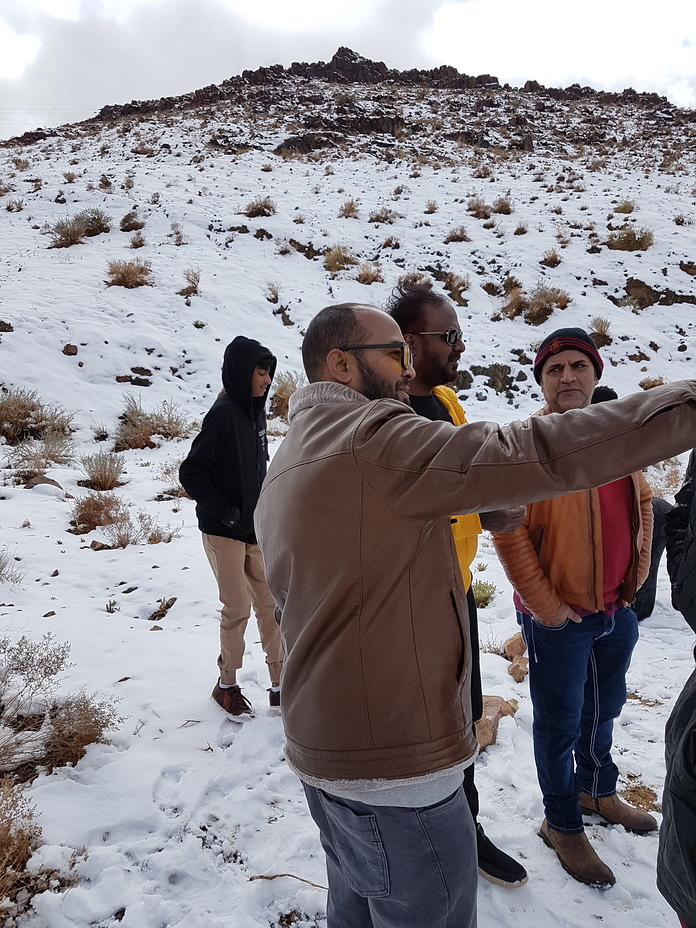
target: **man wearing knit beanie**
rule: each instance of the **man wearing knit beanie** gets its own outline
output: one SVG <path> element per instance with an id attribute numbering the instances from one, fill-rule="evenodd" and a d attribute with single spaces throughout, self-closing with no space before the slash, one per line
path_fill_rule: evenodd
<path id="1" fill-rule="evenodd" d="M 493 535 L 499 557 L 514 588 L 517 614 L 530 654 L 530 689 L 534 710 L 533 734 L 536 765 L 546 814 L 538 835 L 556 852 L 564 868 L 577 880 L 601 888 L 615 884 L 613 872 L 600 860 L 584 833 L 582 814 L 595 815 L 638 835 L 657 830 L 655 818 L 621 801 L 616 794 L 618 771 L 611 757 L 613 725 L 626 699 L 625 676 L 638 635 L 637 619 L 629 604 L 647 575 L 650 564 L 652 522 L 651 491 L 642 473 L 635 473 L 611 484 L 528 505 L 525 522 L 514 533 Z M 589 406 L 604 366 L 592 338 L 579 327 L 556 330 L 542 341 L 533 364 L 546 404 L 536 415 L 559 414 Z"/>

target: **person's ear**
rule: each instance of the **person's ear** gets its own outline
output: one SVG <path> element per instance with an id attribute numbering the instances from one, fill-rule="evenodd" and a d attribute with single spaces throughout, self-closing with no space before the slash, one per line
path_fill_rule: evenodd
<path id="1" fill-rule="evenodd" d="M 354 364 L 354 357 L 348 353 L 336 348 L 330 351 L 326 358 L 325 365 L 327 372 L 329 376 L 329 380 L 343 384 L 349 384 L 353 378 L 354 374 L 353 368 Z"/>

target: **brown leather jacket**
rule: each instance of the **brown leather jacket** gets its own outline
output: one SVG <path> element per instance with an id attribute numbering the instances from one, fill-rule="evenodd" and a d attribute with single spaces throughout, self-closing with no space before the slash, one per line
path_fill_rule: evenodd
<path id="1" fill-rule="evenodd" d="M 598 489 L 592 489 L 528 505 L 526 521 L 514 533 L 493 535 L 497 552 L 510 582 L 530 612 L 543 623 L 552 621 L 564 605 L 573 605 L 589 612 L 603 611 L 602 538 L 600 503 Z M 651 502 L 652 492 L 641 472 L 631 474 L 633 489 L 633 512 L 631 525 L 632 557 L 621 590 L 621 598 L 629 604 L 649 573 L 653 516 Z"/>
<path id="2" fill-rule="evenodd" d="M 449 514 L 504 508 L 602 484 L 696 445 L 696 381 L 656 388 L 634 397 L 506 426 L 477 422 L 458 427 L 417 416 L 407 405 L 395 400 L 369 401 L 357 392 L 334 383 L 314 383 L 296 392 L 290 401 L 291 426 L 269 469 L 256 511 L 256 530 L 264 557 L 269 587 L 282 613 L 281 631 L 287 656 L 281 681 L 287 756 L 299 770 L 312 777 L 334 779 L 409 778 L 443 770 L 470 759 L 475 753 L 469 694 L 470 657 L 465 596 L 450 529 Z"/>

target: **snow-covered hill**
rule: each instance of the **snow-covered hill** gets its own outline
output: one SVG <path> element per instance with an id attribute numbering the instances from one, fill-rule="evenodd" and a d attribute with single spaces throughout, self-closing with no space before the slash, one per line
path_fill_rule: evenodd
<path id="1" fill-rule="evenodd" d="M 172 403 L 187 417 L 200 420 L 219 390 L 222 350 L 237 333 L 256 337 L 279 357 L 279 370 L 299 371 L 302 330 L 321 306 L 346 299 L 382 305 L 401 274 L 423 272 L 455 299 L 467 343 L 460 382 L 469 417 L 507 421 L 532 413 L 540 397 L 528 363 L 539 340 L 559 325 L 608 328 L 605 381 L 623 395 L 656 381 L 693 376 L 696 351 L 695 116 L 643 95 L 501 88 L 493 81 L 457 87 L 453 76 L 333 82 L 303 69 L 236 78 L 223 91 L 104 113 L 102 119 L 0 146 L 0 387 L 24 388 L 75 413 L 75 456 L 48 473 L 62 488 L 28 490 L 15 481 L 10 447 L 0 447 L 0 539 L 26 573 L 21 585 L 0 585 L 0 628 L 11 636 L 53 633 L 72 644 L 73 666 L 67 686 L 117 695 L 126 720 L 110 746 L 94 746 L 76 767 L 38 778 L 29 789 L 45 839 L 35 863 L 56 866 L 84 848 L 76 867 L 84 882 L 66 891 L 38 895 L 21 926 L 236 928 L 324 924 L 323 856 L 298 783 L 283 763 L 281 719 L 266 713 L 264 662 L 251 624 L 242 682 L 259 715 L 243 727 L 225 719 L 209 697 L 215 678 L 217 599 L 190 501 L 157 500 L 189 440 L 161 441 L 157 448 L 126 452 L 126 483 L 116 492 L 129 505 L 180 531 L 170 544 L 95 551 L 89 545 L 100 533 L 70 534 L 71 498 L 83 495 L 79 458 L 111 445 L 126 394 L 148 409 Z M 655 839 L 592 824 L 593 839 L 619 881 L 604 895 L 571 881 L 534 832 L 542 816 L 531 748 L 531 709 L 527 683 L 515 684 L 495 648 L 516 629 L 508 584 L 485 537 L 479 550 L 480 575 L 500 591 L 480 616 L 485 692 L 519 700 L 519 714 L 503 720 L 498 743 L 481 756 L 478 773 L 484 827 L 495 841 L 524 860 L 531 881 L 515 893 L 480 884 L 481 928 L 533 921 L 541 928 L 603 924 L 663 928 L 675 920 L 654 886 Z M 628 681 L 634 693 L 615 732 L 623 786 L 642 784 L 661 793 L 663 724 L 690 668 L 691 635 L 670 606 L 667 578 L 661 573 L 655 614 L 644 623 Z M 60 227 L 83 210 L 100 210 L 112 228 L 69 247 L 52 247 Z M 148 262 L 153 285 L 131 289 L 106 285 L 109 262 Z M 679 485 L 679 461 L 650 472 L 657 490 L 669 494 Z M 609 248 L 611 236 L 635 234 L 653 243 L 634 252 Z M 119 226 L 129 212 L 143 222 L 141 248 Z M 149 618 L 162 598 L 178 597 L 155 631 Z M 334 245 L 357 263 L 327 270 Z M 198 294 L 179 295 L 199 275 Z M 95 430 L 109 432 L 107 445 L 95 444 Z M 256 200 L 267 215 L 245 215 Z"/>

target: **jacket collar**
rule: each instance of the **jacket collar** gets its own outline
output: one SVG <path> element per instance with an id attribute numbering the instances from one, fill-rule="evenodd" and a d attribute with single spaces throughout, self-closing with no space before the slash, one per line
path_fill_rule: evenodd
<path id="1" fill-rule="evenodd" d="M 308 385 L 295 391 L 290 398 L 288 420 L 290 421 L 301 410 L 322 404 L 331 403 L 353 402 L 366 403 L 371 402 L 364 395 L 350 388 L 334 382 L 319 381 Z"/>

